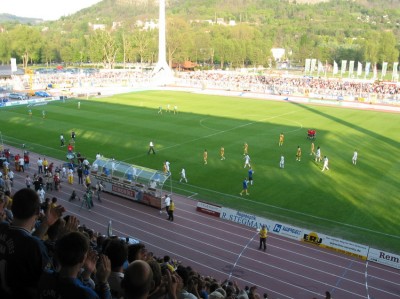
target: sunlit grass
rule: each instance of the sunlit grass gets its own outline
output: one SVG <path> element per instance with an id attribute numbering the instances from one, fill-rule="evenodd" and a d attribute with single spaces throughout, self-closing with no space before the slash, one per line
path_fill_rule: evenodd
<path id="1" fill-rule="evenodd" d="M 81 100 L 81 108 L 77 110 L 77 101 L 55 102 L 45 106 L 33 107 L 33 118 L 29 119 L 26 106 L 0 109 L 0 123 L 4 141 L 16 145 L 26 144 L 30 150 L 45 155 L 65 159 L 65 151 L 59 147 L 59 134 L 63 133 L 67 138 L 73 129 L 77 134 L 76 149 L 92 161 L 98 151 L 106 156 L 155 169 L 162 169 L 163 161 L 168 159 L 171 164 L 174 191 L 199 199 L 203 199 L 271 218 L 310 228 L 340 237 L 399 252 L 400 224 L 397 220 L 400 210 L 398 201 L 400 157 L 399 115 L 395 114 L 267 101 L 173 92 L 154 91 L 119 95 L 108 98 Z M 243 168 L 243 142 L 248 142 L 254 171 L 254 186 L 250 187 L 251 195 L 245 200 L 239 196 L 242 181 L 248 171 Z M 317 129 L 316 147 L 321 146 L 322 154 L 329 157 L 331 169 L 327 172 L 321 172 L 322 163 L 316 164 L 310 154 L 310 141 L 305 137 L 308 128 Z M 177 184 L 182 166 L 186 168 L 189 184 Z M 150 139 L 156 144 L 157 155 L 146 155 Z M 303 156 L 301 162 L 294 161 L 297 145 L 302 147 Z M 351 159 L 354 149 L 359 151 L 359 160 L 357 166 L 352 165 Z M 168 104 L 178 106 L 178 114 L 164 112 Z M 202 155 L 205 148 L 209 154 L 208 165 L 203 165 Z M 283 147 L 277 146 L 280 132 L 286 134 Z M 226 161 L 220 161 L 219 150 L 222 145 L 225 149 Z M 278 168 L 281 153 L 285 156 L 285 169 Z M 46 119 L 41 119 L 41 112 L 44 108 L 47 114 Z M 158 114 L 158 106 L 164 107 L 163 115 Z"/>

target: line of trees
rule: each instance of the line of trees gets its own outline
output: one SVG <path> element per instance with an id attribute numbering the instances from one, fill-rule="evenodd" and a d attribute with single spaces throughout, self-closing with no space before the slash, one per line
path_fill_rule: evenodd
<path id="1" fill-rule="evenodd" d="M 206 22 L 192 22 L 178 13 L 167 15 L 167 58 L 170 65 L 174 62 L 192 61 L 206 65 L 223 67 L 271 66 L 274 62 L 270 48 L 286 48 L 286 60 L 299 65 L 304 65 L 305 58 L 313 58 L 330 63 L 334 61 L 349 60 L 377 63 L 399 61 L 399 53 L 400 47 L 396 37 L 397 32 L 393 26 L 386 30 L 384 19 L 379 26 L 370 22 L 366 22 L 364 17 L 355 18 L 351 6 L 345 7 L 352 15 L 326 8 L 318 11 L 319 6 L 283 6 L 279 3 L 275 11 L 266 7 L 260 7 L 256 14 L 253 7 L 248 6 L 246 13 L 239 13 L 239 19 L 246 20 L 234 26 L 213 25 Z M 8 64 L 12 56 L 25 67 L 29 64 L 63 63 L 67 65 L 87 62 L 100 63 L 107 68 L 113 68 L 116 63 L 154 63 L 158 54 L 158 30 L 145 31 L 135 25 L 134 20 L 126 20 L 115 30 L 92 30 L 88 24 L 90 19 L 95 19 L 92 15 L 84 17 L 78 15 L 40 26 L 34 26 L 18 24 L 8 24 L 0 35 L 0 63 Z M 111 24 L 114 17 L 107 15 L 107 28 L 111 28 Z M 184 8 L 188 12 L 194 10 L 194 6 Z M 238 19 L 233 15 L 224 19 Z M 94 15 L 95 10 L 88 10 Z"/>

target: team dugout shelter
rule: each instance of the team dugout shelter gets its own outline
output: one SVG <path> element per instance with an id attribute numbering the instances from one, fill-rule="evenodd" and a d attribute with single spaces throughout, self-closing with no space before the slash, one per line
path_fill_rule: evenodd
<path id="1" fill-rule="evenodd" d="M 123 197 L 133 201 L 145 204 L 159 209 L 163 209 L 163 194 L 172 191 L 172 181 L 169 174 L 156 170 L 115 160 L 110 158 L 100 157 L 94 161 L 91 167 L 91 175 L 93 187 L 99 182 L 100 182 L 104 188 L 103 191 Z"/>

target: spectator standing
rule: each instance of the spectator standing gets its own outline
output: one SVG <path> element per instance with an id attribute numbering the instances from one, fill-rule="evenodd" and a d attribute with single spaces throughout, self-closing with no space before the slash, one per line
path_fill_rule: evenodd
<path id="1" fill-rule="evenodd" d="M 63 166 L 62 168 L 61 175 L 62 180 L 63 179 L 67 178 L 67 170 L 65 166 Z"/>
<path id="2" fill-rule="evenodd" d="M 171 201 L 171 199 L 169 195 L 165 195 L 165 197 L 164 202 L 166 211 L 169 216 L 168 212 L 169 214 L 169 209 Z"/>
<path id="3" fill-rule="evenodd" d="M 104 188 L 104 187 L 101 183 L 100 181 L 97 181 L 95 188 L 96 189 L 97 197 L 98 201 L 101 202 L 101 199 L 100 195 Z"/>
<path id="4" fill-rule="evenodd" d="M 77 169 L 78 179 L 78 184 L 83 184 L 83 169 L 81 165 L 79 165 Z"/>
<path id="5" fill-rule="evenodd" d="M 21 157 L 19 159 L 19 171 L 20 171 L 24 172 L 25 168 L 25 164 L 24 159 L 25 158 Z"/>
<path id="6" fill-rule="evenodd" d="M 263 249 L 265 252 L 267 247 L 266 245 L 267 233 L 268 233 L 267 229 L 265 225 L 262 225 L 262 227 L 259 232 L 260 239 L 259 248 L 260 249 L 264 248 Z"/>
<path id="7" fill-rule="evenodd" d="M 43 160 L 39 157 L 37 162 L 38 168 L 38 174 L 39 174 L 43 173 Z"/>
<path id="8" fill-rule="evenodd" d="M 72 185 L 74 181 L 73 169 L 71 167 L 68 171 L 68 183 Z"/>
<path id="9" fill-rule="evenodd" d="M 30 188 L 32 183 L 31 179 L 29 175 L 30 174 L 26 175 L 25 182 L 27 188 Z"/>
<path id="10" fill-rule="evenodd" d="M 174 215 L 175 205 L 173 200 L 171 198 L 170 205 L 168 211 L 168 216 L 167 220 L 169 220 L 173 222 L 174 220 Z"/>
<path id="11" fill-rule="evenodd" d="M 43 160 L 43 170 L 45 174 L 47 173 L 49 164 L 48 160 L 45 158 Z"/>
<path id="12" fill-rule="evenodd" d="M 10 179 L 8 175 L 5 175 L 4 182 L 4 191 L 7 192 L 7 191 L 11 193 L 12 191 L 12 184 Z"/>
<path id="13" fill-rule="evenodd" d="M 43 203 L 45 199 L 45 191 L 43 187 L 44 186 L 40 186 L 39 190 L 37 192 L 39 197 L 40 203 Z"/>
<path id="14" fill-rule="evenodd" d="M 28 152 L 24 152 L 24 165 L 26 170 L 29 170 L 30 162 L 29 154 Z"/>

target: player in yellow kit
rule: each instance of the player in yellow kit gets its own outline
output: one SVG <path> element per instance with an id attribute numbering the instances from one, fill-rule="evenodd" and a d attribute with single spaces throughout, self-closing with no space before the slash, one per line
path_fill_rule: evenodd
<path id="1" fill-rule="evenodd" d="M 224 147 L 221 147 L 220 152 L 221 160 L 225 160 L 224 151 Z"/>
<path id="2" fill-rule="evenodd" d="M 315 155 L 315 146 L 313 141 L 311 144 L 311 150 L 310 155 Z"/>
<path id="3" fill-rule="evenodd" d="M 284 141 L 284 134 L 282 133 L 280 133 L 279 140 L 279 146 L 282 146 Z"/>
<path id="4" fill-rule="evenodd" d="M 301 161 L 301 153 L 302 155 L 301 150 L 300 146 L 298 146 L 296 154 L 296 161 Z"/>
<path id="5" fill-rule="evenodd" d="M 203 155 L 204 164 L 207 164 L 208 157 L 208 153 L 206 149 L 205 148 Z"/>
<path id="6" fill-rule="evenodd" d="M 248 145 L 245 141 L 244 146 L 244 153 L 243 154 L 244 156 L 248 154 Z"/>

